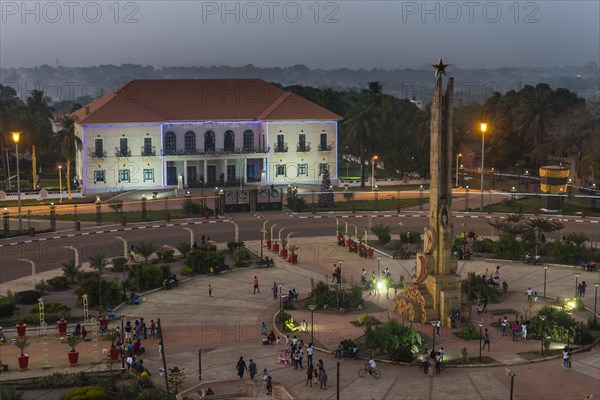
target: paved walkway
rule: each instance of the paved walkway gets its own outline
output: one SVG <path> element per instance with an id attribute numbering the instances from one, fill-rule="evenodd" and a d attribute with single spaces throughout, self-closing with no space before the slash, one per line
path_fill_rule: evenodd
<path id="1" fill-rule="evenodd" d="M 265 320 L 271 327 L 273 316 L 279 308 L 279 301 L 273 298 L 270 288 L 274 282 L 283 283 L 285 293 L 294 286 L 303 298 L 309 291 L 311 278 L 318 280 L 330 274 L 332 264 L 342 258 L 344 278 L 358 282 L 361 269 L 377 270 L 377 259 L 365 260 L 334 244 L 331 237 L 298 239 L 294 242 L 301 246 L 299 264 L 294 266 L 276 258 L 276 267 L 267 269 L 243 269 L 212 277 L 198 277 L 171 291 L 160 291 L 144 296 L 140 306 L 125 306 L 121 310 L 129 321 L 143 317 L 147 322 L 161 318 L 165 340 L 165 351 L 169 369 L 175 366 L 186 368 L 185 388 L 198 382 L 199 349 L 202 351 L 202 382 L 236 378 L 235 364 L 240 355 L 257 363 L 259 372 L 266 367 L 276 381 L 284 383 L 300 398 L 323 399 L 335 398 L 336 361 L 330 353 L 315 353 L 315 359 L 322 358 L 329 375 L 330 389 L 324 390 L 305 386 L 305 372 L 278 363 L 279 347 L 261 345 L 260 324 Z M 509 397 L 510 379 L 506 377 L 504 367 L 466 368 L 448 368 L 433 379 L 425 375 L 415 366 L 402 366 L 379 363 L 382 379 L 358 378 L 357 372 L 365 361 L 341 360 L 340 365 L 341 399 L 439 399 L 443 398 L 504 399 Z M 515 399 L 581 399 L 590 394 L 599 397 L 600 357 L 597 345 L 592 351 L 574 355 L 573 370 L 564 370 L 560 359 L 533 364 L 509 366 L 517 375 L 515 379 Z M 503 262 L 500 271 L 502 279 L 508 282 L 510 294 L 501 303 L 488 305 L 488 313 L 479 317 L 474 313 L 473 321 L 482 321 L 492 332 L 491 351 L 484 350 L 484 354 L 501 363 L 509 365 L 522 359 L 517 353 L 540 350 L 540 342 L 513 342 L 510 337 L 502 337 L 490 324 L 502 315 L 492 315 L 499 310 L 515 310 L 522 314 L 530 312 L 524 291 L 529 287 L 542 293 L 544 272 L 543 267 Z M 3 362 L 8 362 L 11 370 L 1 375 L 3 380 L 42 375 L 51 372 L 99 369 L 105 366 L 91 367 L 94 357 L 102 358 L 102 349 L 108 347 L 108 342 L 100 342 L 97 354 L 90 343 L 80 344 L 81 367 L 67 367 L 67 346 L 59 343 L 58 334 L 50 337 L 48 361 L 53 368 L 48 370 L 41 369 L 44 363 L 43 342 L 36 341 L 26 350 L 30 355 L 30 371 L 18 372 L 16 363 L 17 347 L 4 345 L 1 349 Z M 351 324 L 362 312 L 354 312 L 341 315 L 328 312 L 314 312 L 315 338 L 318 345 L 332 350 L 343 338 L 358 338 L 364 331 Z M 554 298 L 574 295 L 575 285 L 574 271 L 580 273 L 579 281 L 585 280 L 591 289 L 599 274 L 552 265 L 547 272 L 547 294 Z M 469 357 L 478 357 L 478 342 L 463 342 L 444 328 L 436 341 L 436 347 L 445 346 L 447 359 L 459 357 L 459 347 L 467 346 Z M 163 384 L 157 370 L 163 364 L 158 356 L 158 340 L 149 338 L 144 344 L 147 350 L 143 358 L 158 384 Z M 391 300 L 382 295 L 373 298 L 364 293 L 368 306 L 380 320 L 394 317 Z M 396 280 L 402 275 L 409 277 L 414 260 L 394 260 L 383 257 L 380 263 L 381 270 L 388 266 Z M 498 263 L 489 261 L 468 261 L 459 264 L 460 273 L 493 271 Z M 310 311 L 296 310 L 291 312 L 297 320 L 305 319 L 310 322 Z M 252 280 L 255 274 L 259 277 L 261 292 L 253 295 Z M 594 291 L 590 290 L 583 302 L 593 309 Z M 431 326 L 415 326 L 431 340 Z M 300 333 L 306 343 L 310 340 L 310 333 Z M 208 283 L 213 286 L 213 297 L 208 296 Z M 581 314 L 575 318 L 587 320 L 587 315 Z"/>

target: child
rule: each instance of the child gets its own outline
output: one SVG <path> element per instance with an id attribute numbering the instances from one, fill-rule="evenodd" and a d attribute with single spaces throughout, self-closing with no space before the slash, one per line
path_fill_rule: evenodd
<path id="1" fill-rule="evenodd" d="M 538 300 L 538 295 L 537 291 L 535 292 L 534 293 L 534 302 L 537 302 Z"/>
<path id="2" fill-rule="evenodd" d="M 208 289 L 209 297 L 212 297 L 212 289 L 211 284 L 208 284 Z"/>

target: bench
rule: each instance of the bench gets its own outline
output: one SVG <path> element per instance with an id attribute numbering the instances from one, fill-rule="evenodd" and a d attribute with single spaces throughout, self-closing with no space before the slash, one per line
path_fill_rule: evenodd
<path id="1" fill-rule="evenodd" d="M 256 262 L 256 265 L 260 268 L 267 268 L 273 266 L 273 261 L 271 260 L 266 261 L 264 260 L 260 260 Z"/>
<path id="2" fill-rule="evenodd" d="M 403 250 L 401 251 L 394 251 L 392 254 L 393 259 L 409 259 L 412 255 L 413 253 L 411 249 L 407 248 L 403 248 Z"/>

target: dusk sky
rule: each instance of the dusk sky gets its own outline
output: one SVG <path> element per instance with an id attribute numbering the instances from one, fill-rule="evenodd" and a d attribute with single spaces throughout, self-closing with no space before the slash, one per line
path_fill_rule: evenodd
<path id="1" fill-rule="evenodd" d="M 525 2 L 505 1 L 452 1 L 428 2 L 396 1 L 268 2 L 154 1 L 26 2 L 1 0 L 0 67 L 29 67 L 44 64 L 56 66 L 56 58 L 63 66 L 80 66 L 130 63 L 158 66 L 252 65 L 263 67 L 283 67 L 300 64 L 313 68 L 396 68 L 417 67 L 443 57 L 445 61 L 465 68 L 515 66 L 549 66 L 580 65 L 600 59 L 600 1 L 539 1 Z"/>

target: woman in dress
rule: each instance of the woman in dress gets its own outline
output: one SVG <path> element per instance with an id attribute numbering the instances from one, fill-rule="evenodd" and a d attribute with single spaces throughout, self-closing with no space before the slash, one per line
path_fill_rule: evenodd
<path id="1" fill-rule="evenodd" d="M 432 352 L 430 354 L 429 360 L 428 373 L 430 377 L 433 377 L 435 373 L 436 367 L 436 354 L 435 350 L 432 350 Z"/>

